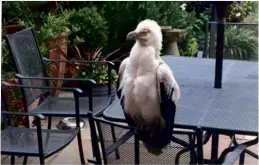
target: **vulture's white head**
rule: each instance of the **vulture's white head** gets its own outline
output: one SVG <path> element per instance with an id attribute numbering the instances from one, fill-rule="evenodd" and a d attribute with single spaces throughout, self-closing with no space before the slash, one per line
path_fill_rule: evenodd
<path id="1" fill-rule="evenodd" d="M 148 19 L 141 21 L 137 26 L 137 28 L 133 31 L 127 34 L 127 40 L 134 39 L 140 44 L 143 46 L 153 46 L 156 50 L 161 51 L 162 47 L 162 35 L 161 28 L 156 21 Z"/>

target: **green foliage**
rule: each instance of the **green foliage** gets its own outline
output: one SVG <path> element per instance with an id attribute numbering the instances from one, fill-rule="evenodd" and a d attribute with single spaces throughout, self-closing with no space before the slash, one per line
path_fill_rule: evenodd
<path id="1" fill-rule="evenodd" d="M 1 63 L 2 64 L 1 67 L 2 70 L 1 71 L 2 79 L 7 79 L 16 77 L 15 76 L 15 65 L 14 65 L 9 52 L 6 41 L 5 39 L 2 39 L 2 46 Z"/>
<path id="2" fill-rule="evenodd" d="M 244 21 L 244 19 L 252 13 L 258 13 L 258 2 L 254 1 L 245 1 L 241 3 L 233 3 L 233 4 L 229 6 L 228 10 L 228 14 L 227 21 L 232 22 L 240 22 Z"/>
<path id="3" fill-rule="evenodd" d="M 104 45 L 105 44 L 107 40 L 108 30 L 105 19 L 99 14 L 96 7 L 85 7 L 76 11 L 72 11 L 70 16 L 69 19 L 69 27 L 71 30 L 70 40 L 73 44 L 77 45 L 81 43 L 83 43 L 89 48 L 95 48 L 100 45 Z"/>
<path id="4" fill-rule="evenodd" d="M 43 25 L 40 27 L 39 32 L 40 35 L 42 40 L 48 39 L 52 39 L 58 37 L 61 33 L 65 31 L 65 28 L 69 25 L 68 21 L 69 15 L 70 17 L 70 12 L 68 11 L 64 11 L 60 14 L 56 14 L 48 13 L 48 15 L 44 18 Z"/>
<path id="5" fill-rule="evenodd" d="M 247 23 L 254 23 L 258 24 L 258 12 L 254 12 L 252 13 L 245 18 L 244 17 L 244 22 Z"/>
<path id="6" fill-rule="evenodd" d="M 14 2 L 8 1 L 3 1 L 2 4 L 2 14 L 4 19 L 6 19 L 3 21 L 11 21 L 16 18 L 19 18 L 26 15 L 28 12 L 28 8 L 26 2 L 22 1 L 12 1 Z"/>
<path id="7" fill-rule="evenodd" d="M 152 19 L 156 21 L 162 26 L 172 26 L 172 28 L 185 29 L 188 33 L 185 39 L 180 42 L 179 45 L 180 52 L 182 52 L 184 56 L 192 56 L 194 53 L 188 54 L 194 50 L 187 50 L 196 48 L 190 44 L 196 43 L 188 41 L 193 38 L 200 39 L 204 39 L 206 20 L 207 22 L 209 13 L 204 13 L 200 14 L 198 20 L 196 17 L 194 12 L 188 12 L 181 7 L 181 6 L 186 4 L 184 2 L 176 1 L 162 1 L 158 2 L 154 1 L 147 1 L 145 2 L 141 1 L 135 2 L 131 1 L 118 1 L 116 2 L 103 2 L 102 8 L 103 14 L 107 22 L 108 27 L 109 31 L 109 37 L 108 44 L 105 50 L 114 49 L 117 47 L 123 47 L 122 50 L 129 51 L 133 43 L 134 42 L 125 42 L 125 38 L 128 32 L 134 30 L 137 24 L 142 20 L 147 18 Z"/>
<path id="8" fill-rule="evenodd" d="M 195 38 L 190 38 L 190 39 L 186 41 L 186 45 L 182 47 L 183 48 L 179 50 L 181 55 L 192 56 L 192 57 L 196 55 L 198 51 L 199 46 L 197 42 L 197 39 Z"/>
<path id="9" fill-rule="evenodd" d="M 108 84 L 108 67 L 104 65 L 96 64 L 94 65 L 92 65 L 88 66 L 86 71 L 80 72 L 77 76 L 77 78 L 83 78 L 92 79 L 96 81 L 98 85 L 99 84 Z M 111 72 L 112 73 L 111 77 L 112 79 L 112 83 L 115 83 L 117 81 L 118 77 L 118 76 L 115 70 L 113 68 Z"/>
<path id="10" fill-rule="evenodd" d="M 225 32 L 225 42 L 224 53 L 224 57 L 228 58 L 246 60 L 257 60 L 258 56 L 258 36 L 255 31 L 248 29 L 237 27 L 229 27 L 231 28 L 227 28 Z"/>
<path id="11" fill-rule="evenodd" d="M 73 67 L 68 69 L 73 70 L 75 71 L 72 71 L 72 74 L 79 78 L 84 78 L 91 79 L 95 80 L 98 84 L 107 84 L 108 82 L 108 67 L 107 63 L 90 63 L 83 65 L 83 64 L 76 66 L 71 66 Z M 86 52 L 85 54 L 81 54 L 79 51 L 79 50 L 75 45 L 76 51 L 77 49 L 78 55 L 77 60 L 91 61 L 95 62 L 99 61 L 106 61 L 108 57 L 112 55 L 120 49 L 118 49 L 106 55 L 102 55 L 102 47 L 99 47 L 90 52 Z M 117 75 L 115 70 L 112 69 L 112 73 L 111 77 L 112 79 L 112 83 L 114 83 L 117 81 L 118 75 Z"/>

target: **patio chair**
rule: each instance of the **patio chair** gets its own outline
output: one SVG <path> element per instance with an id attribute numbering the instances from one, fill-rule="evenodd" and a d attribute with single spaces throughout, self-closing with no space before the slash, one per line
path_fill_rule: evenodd
<path id="1" fill-rule="evenodd" d="M 51 80 L 76 81 L 86 82 L 87 83 L 83 94 L 81 94 L 79 99 L 80 103 L 80 117 L 88 117 L 88 113 L 91 108 L 95 115 L 99 113 L 108 106 L 109 106 L 112 101 L 111 90 L 112 92 L 111 77 L 111 68 L 113 64 L 111 62 L 103 61 L 105 62 L 85 61 L 75 61 L 50 60 L 46 58 L 43 58 L 39 50 L 38 44 L 35 33 L 33 28 L 29 28 L 18 32 L 11 35 L 6 36 L 9 49 L 15 63 L 17 72 L 16 76 L 18 77 L 21 84 L 30 86 L 32 85 L 45 86 L 49 86 Z M 54 62 L 91 63 L 108 64 L 108 91 L 107 96 L 92 93 L 92 86 L 95 82 L 88 83 L 90 81 L 86 79 L 70 78 L 53 78 L 47 77 L 47 72 L 44 65 L 44 61 L 49 63 Z M 48 117 L 48 130 L 51 126 L 52 117 L 56 117 L 60 116 L 65 117 L 75 117 L 74 106 L 74 99 L 70 97 L 60 97 L 50 96 L 50 91 L 39 90 L 33 89 L 28 90 L 22 89 L 22 93 L 26 96 L 25 99 L 27 106 L 31 105 L 35 101 L 34 96 L 39 96 L 39 106 L 30 111 L 32 113 L 39 113 L 43 115 Z"/>
<path id="2" fill-rule="evenodd" d="M 106 120 L 101 116 L 93 116 L 91 112 L 89 114 L 89 120 L 91 132 L 91 137 L 94 148 L 95 155 L 93 159 L 88 159 L 89 163 L 104 164 L 204 164 L 203 153 L 203 145 L 207 140 L 202 139 L 204 138 L 203 132 L 200 128 L 195 131 L 177 130 L 174 127 L 171 139 L 171 143 L 164 149 L 162 154 L 158 156 L 153 155 L 149 153 L 140 140 L 139 135 L 135 133 L 135 128 L 125 123 L 114 122 Z M 217 162 L 219 164 L 234 164 L 234 163 L 245 149 L 245 145 L 238 145 L 227 149 L 223 152 Z M 171 100 L 167 99 L 165 93 L 161 92 L 162 99 L 163 105 L 170 105 Z M 100 150 L 97 138 L 98 134 L 101 148 L 101 152 Z M 170 110 L 171 109 L 165 106 L 164 111 Z M 162 91 L 164 86 L 161 84 L 160 86 Z M 109 130 L 114 129 L 114 132 Z M 114 140 L 115 135 L 117 140 Z M 97 127 L 97 130 L 94 128 Z"/>
<path id="3" fill-rule="evenodd" d="M 80 97 L 80 117 L 87 117 L 88 114 L 90 103 L 93 109 L 93 114 L 97 114 L 107 107 L 111 102 L 111 92 L 112 88 L 111 81 L 111 72 L 112 62 L 100 62 L 86 61 L 50 60 L 46 58 L 43 58 L 39 50 L 38 43 L 36 38 L 35 33 L 33 28 L 29 28 L 18 32 L 11 35 L 6 36 L 10 52 L 16 65 L 17 73 L 19 74 L 15 75 L 19 78 L 22 85 L 38 85 L 49 86 L 51 80 L 68 81 L 76 81 L 87 82 L 87 79 L 71 78 L 53 78 L 47 77 L 47 72 L 44 65 L 44 62 L 53 62 L 92 63 L 103 63 L 108 64 L 108 91 L 107 96 L 101 96 L 97 94 L 99 93 L 93 95 L 93 99 L 91 104 L 88 97 Z M 73 104 L 73 99 L 66 97 L 60 98 L 52 97 L 48 97 L 49 92 L 45 92 L 37 90 L 25 90 L 24 93 L 27 97 L 25 98 L 29 105 L 33 101 L 35 101 L 30 98 L 35 95 L 41 95 L 40 105 L 30 112 L 43 114 L 43 115 L 48 117 L 48 128 L 52 127 L 51 126 L 51 116 L 62 116 L 71 117 L 75 116 Z M 83 94 L 81 96 L 89 95 L 87 91 Z M 87 87 L 86 85 L 86 89 L 90 89 Z"/>
<path id="4" fill-rule="evenodd" d="M 6 97 L 2 94 L 2 108 L 1 114 L 7 118 L 8 125 L 5 129 L 1 131 L 1 155 L 11 155 L 11 164 L 14 165 L 15 161 L 14 156 L 25 156 L 23 164 L 26 164 L 27 156 L 38 157 L 41 165 L 43 165 L 45 159 L 60 151 L 70 144 L 77 136 L 78 138 L 78 143 L 81 143 L 81 134 L 79 124 L 79 94 L 83 92 L 79 89 L 67 88 L 65 89 L 74 92 L 74 107 L 76 122 L 76 129 L 70 130 L 64 130 L 42 129 L 41 126 L 41 121 L 45 118 L 42 114 L 38 113 L 17 112 L 9 111 L 6 103 L 4 97 Z M 34 116 L 36 119 L 36 128 L 20 127 L 15 127 L 10 117 L 11 116 Z M 40 86 L 32 86 L 16 85 L 10 84 L 6 82 L 2 82 L 2 86 L 22 88 L 31 89 L 48 90 L 57 88 L 52 88 Z M 79 146 L 79 154 L 82 164 L 85 164 L 83 150 L 80 144 Z M 25 109 L 29 108 L 25 104 Z"/>

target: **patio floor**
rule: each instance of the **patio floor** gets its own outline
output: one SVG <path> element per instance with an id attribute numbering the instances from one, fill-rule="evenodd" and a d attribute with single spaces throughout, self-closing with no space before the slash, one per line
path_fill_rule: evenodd
<path id="1" fill-rule="evenodd" d="M 80 160 L 79 155 L 77 144 L 77 139 L 75 139 L 70 145 L 60 152 L 49 158 L 45 160 L 45 164 L 53 164 L 59 165 L 63 164 L 76 165 L 80 164 Z M 85 160 L 93 158 L 92 157 L 92 149 L 90 139 L 91 141 L 90 135 L 89 124 L 87 120 L 88 119 L 84 119 L 86 124 L 83 130 L 82 131 L 82 136 L 83 146 L 84 150 Z M 219 154 L 229 145 L 230 141 L 230 139 L 226 136 L 220 136 L 219 141 Z M 256 165 L 258 164 L 258 160 L 246 154 L 245 160 L 245 164 L 248 165 Z M 211 149 L 211 145 L 210 141 L 203 147 L 204 151 L 204 155 L 206 159 L 210 157 Z M 254 138 L 255 137 L 243 136 L 238 136 L 237 134 L 237 139 L 239 143 L 242 142 L 249 140 Z M 1 155 L 1 164 L 10 164 L 10 157 L 5 155 Z M 57 129 L 56 125 L 64 118 L 58 117 L 52 119 L 52 125 L 53 129 Z M 27 164 L 39 164 L 39 159 L 35 157 L 28 157 L 28 161 Z M 249 147 L 250 150 L 258 154 L 258 143 L 257 145 Z M 23 158 L 24 157 L 16 157 L 15 162 L 15 164 L 22 164 Z M 43 120 L 45 121 L 42 121 L 43 127 L 46 128 L 47 124 L 47 120 Z M 66 93 L 62 93 L 63 97 L 69 95 Z M 235 164 L 238 164 L 238 160 L 237 160 Z"/>

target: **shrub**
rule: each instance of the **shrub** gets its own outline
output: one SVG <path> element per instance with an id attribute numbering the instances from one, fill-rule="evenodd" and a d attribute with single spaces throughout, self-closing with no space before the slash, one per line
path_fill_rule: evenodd
<path id="1" fill-rule="evenodd" d="M 15 77 L 15 65 L 14 65 L 10 54 L 8 49 L 7 44 L 5 39 L 2 39 L 2 49 L 1 62 L 2 66 L 1 64 L 2 72 L 1 70 L 2 79 L 7 79 Z"/>
<path id="2" fill-rule="evenodd" d="M 85 7 L 76 11 L 74 10 L 71 14 L 69 18 L 69 28 L 71 29 L 70 40 L 73 44 L 78 44 L 83 43 L 89 48 L 95 48 L 99 46 L 99 45 L 103 45 L 105 44 L 107 40 L 108 30 L 105 19 L 98 13 L 97 8 L 93 7 Z"/>
<path id="3" fill-rule="evenodd" d="M 250 14 L 253 12 L 257 13 L 258 11 L 258 2 L 247 1 L 243 1 L 245 2 L 237 3 L 237 2 L 230 5 L 228 9 L 228 14 L 227 21 L 232 22 L 240 22 L 244 21 L 244 17 L 245 18 Z"/>
<path id="4" fill-rule="evenodd" d="M 69 25 L 68 21 L 69 15 L 70 17 L 70 12 L 66 11 L 65 11 L 60 14 L 56 14 L 48 13 L 48 15 L 44 18 L 44 22 L 42 26 L 40 27 L 39 32 L 40 36 L 42 40 L 48 39 L 52 39 L 57 37 L 60 33 L 64 32 L 66 27 Z"/>
<path id="5" fill-rule="evenodd" d="M 257 60 L 258 52 L 258 36 L 255 31 L 249 30 L 251 29 L 246 29 L 234 26 L 234 27 L 227 28 L 225 32 L 225 40 L 224 53 L 224 57 L 233 59 L 248 60 Z"/>
<path id="6" fill-rule="evenodd" d="M 125 42 L 125 38 L 128 32 L 133 30 L 140 21 L 147 18 L 155 20 L 162 26 L 171 26 L 174 28 L 186 29 L 188 33 L 185 39 L 179 44 L 179 48 L 182 53 L 184 53 L 180 55 L 191 56 L 188 52 L 192 52 L 191 50 L 187 50 L 190 46 L 185 45 L 191 43 L 186 41 L 201 36 L 197 39 L 204 38 L 203 32 L 205 28 L 205 24 L 209 14 L 202 15 L 198 21 L 196 18 L 194 12 L 188 12 L 181 7 L 181 6 L 186 4 L 182 2 L 168 2 L 170 1 L 162 2 L 150 2 L 152 1 L 144 2 L 104 2 L 100 10 L 104 10 L 103 15 L 107 22 L 109 29 L 109 37 L 108 45 L 105 50 L 109 51 L 118 47 L 124 47 L 120 50 L 129 51 L 133 43 L 134 42 Z"/>

